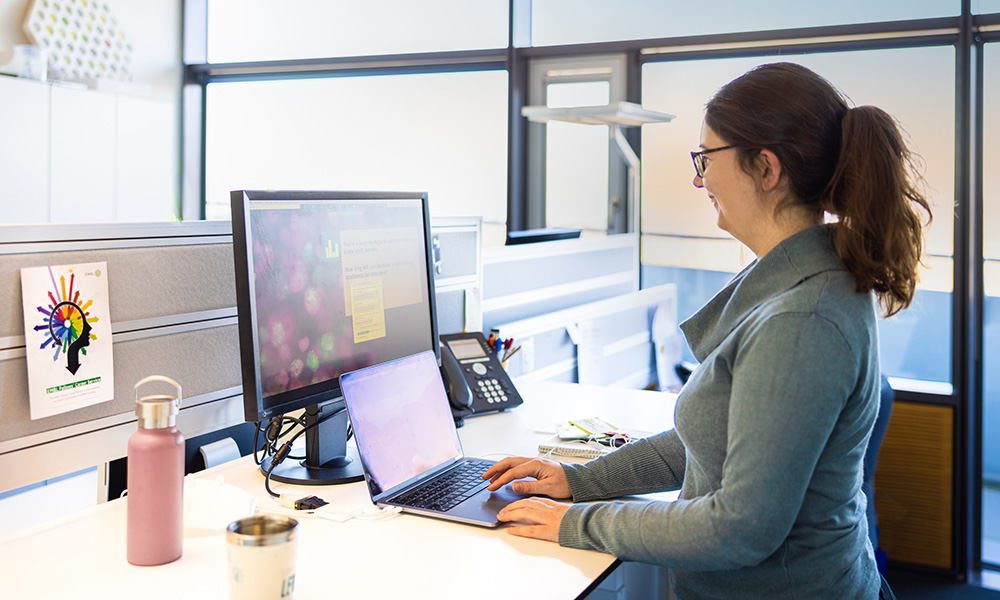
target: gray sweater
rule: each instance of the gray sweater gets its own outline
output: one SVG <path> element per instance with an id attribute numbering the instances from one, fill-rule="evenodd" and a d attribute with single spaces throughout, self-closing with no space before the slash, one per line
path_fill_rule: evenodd
<path id="1" fill-rule="evenodd" d="M 575 503 L 561 521 L 560 545 L 608 552 L 622 559 L 669 566 L 673 588 L 680 599 L 878 599 L 879 579 L 867 532 L 864 497 L 861 491 L 863 457 L 876 415 L 879 384 L 878 338 L 873 294 L 856 292 L 856 283 L 835 256 L 826 226 L 816 226 L 792 236 L 738 274 L 723 290 L 681 327 L 696 358 L 701 362 L 681 392 L 675 408 L 675 428 L 630 445 L 586 464 L 564 466 Z M 680 488 L 678 501 L 591 501 Z"/>

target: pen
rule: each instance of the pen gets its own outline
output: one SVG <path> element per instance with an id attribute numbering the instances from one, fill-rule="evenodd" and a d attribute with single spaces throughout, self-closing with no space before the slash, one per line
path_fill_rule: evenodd
<path id="1" fill-rule="evenodd" d="M 519 350 L 520 350 L 521 346 L 517 346 L 506 354 L 502 360 L 502 362 L 505 362 Z"/>

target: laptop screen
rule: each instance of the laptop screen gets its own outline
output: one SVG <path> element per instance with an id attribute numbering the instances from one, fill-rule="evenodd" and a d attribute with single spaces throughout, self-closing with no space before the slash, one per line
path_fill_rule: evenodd
<path id="1" fill-rule="evenodd" d="M 342 391 L 348 409 L 355 438 L 373 497 L 408 481 L 439 465 L 462 457 L 462 451 L 435 355 L 431 350 L 415 355 L 344 374 L 341 378 Z"/>

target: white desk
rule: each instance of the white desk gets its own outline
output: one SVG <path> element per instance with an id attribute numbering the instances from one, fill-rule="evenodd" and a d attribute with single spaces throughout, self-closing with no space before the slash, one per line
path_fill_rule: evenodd
<path id="1" fill-rule="evenodd" d="M 576 598 L 618 563 L 611 555 L 565 548 L 552 543 L 514 537 L 504 531 L 463 525 L 410 515 L 401 515 L 384 521 L 352 521 L 341 523 L 315 518 L 302 518 L 295 598 L 370 598 L 411 597 L 509 599 L 519 586 L 530 584 L 532 598 Z M 126 502 L 115 500 L 60 520 L 0 538 L 0 559 L 4 598 L 71 598 L 218 599 L 227 597 L 225 535 L 185 536 L 183 554 L 180 560 L 159 567 L 135 567 L 125 559 Z M 466 454 L 497 459 L 502 454 L 537 455 L 537 444 L 552 436 L 536 430 L 554 430 L 555 424 L 572 418 L 599 416 L 622 428 L 656 431 L 672 427 L 675 396 L 660 393 L 543 382 L 522 382 L 517 385 L 526 403 L 509 412 L 469 419 L 460 432 Z M 226 482 L 248 490 L 258 498 L 258 511 L 274 506 L 263 486 L 263 479 L 249 456 L 202 472 L 201 477 L 223 476 Z M 274 485 L 276 491 L 300 490 L 346 508 L 371 507 L 364 483 L 325 487 Z"/>

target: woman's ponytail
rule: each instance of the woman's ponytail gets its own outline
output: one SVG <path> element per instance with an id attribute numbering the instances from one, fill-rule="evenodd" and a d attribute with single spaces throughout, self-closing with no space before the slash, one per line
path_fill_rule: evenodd
<path id="1" fill-rule="evenodd" d="M 840 154 L 834 173 L 820 201 L 822 208 L 837 217 L 832 237 L 835 248 L 843 264 L 855 277 L 859 290 L 874 290 L 885 315 L 890 316 L 907 307 L 914 296 L 923 244 L 921 209 L 930 222 L 931 214 L 928 202 L 914 184 L 921 179 L 914 165 L 914 160 L 894 119 L 876 106 L 863 106 L 851 109 L 843 116 Z"/>
<path id="2" fill-rule="evenodd" d="M 921 210 L 930 222 L 931 213 L 928 202 L 916 186 L 922 179 L 894 119 L 882 110 L 869 106 L 850 108 L 846 98 L 822 77 L 803 66 L 791 63 L 775 63 L 757 67 L 721 88 L 706 107 L 705 123 L 728 144 L 735 146 L 745 172 L 752 174 L 758 149 L 765 148 L 776 154 L 789 183 L 790 197 L 777 208 L 800 207 L 819 220 L 825 211 L 837 217 L 832 236 L 838 257 L 855 279 L 859 291 L 874 291 L 886 317 L 907 307 L 914 296 L 923 243 Z"/>

